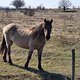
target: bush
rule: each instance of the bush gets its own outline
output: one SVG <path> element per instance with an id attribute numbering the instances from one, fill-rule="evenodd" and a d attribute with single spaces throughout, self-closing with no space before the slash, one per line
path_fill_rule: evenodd
<path id="1" fill-rule="evenodd" d="M 35 12 L 34 9 L 26 9 L 22 12 L 26 15 L 29 16 L 34 16 Z"/>

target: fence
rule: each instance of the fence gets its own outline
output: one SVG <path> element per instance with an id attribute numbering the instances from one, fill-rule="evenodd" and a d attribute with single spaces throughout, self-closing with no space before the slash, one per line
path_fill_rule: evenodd
<path id="1" fill-rule="evenodd" d="M 75 49 L 72 49 L 72 80 L 75 80 Z"/>

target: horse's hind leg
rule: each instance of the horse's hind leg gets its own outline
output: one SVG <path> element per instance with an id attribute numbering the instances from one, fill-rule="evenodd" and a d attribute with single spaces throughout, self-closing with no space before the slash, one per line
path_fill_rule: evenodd
<path id="1" fill-rule="evenodd" d="M 7 39 L 6 40 L 7 51 L 9 59 L 9 62 L 12 66 L 11 54 L 11 46 L 13 42 L 11 40 Z"/>
<path id="2" fill-rule="evenodd" d="M 4 31 L 4 35 L 6 44 L 6 48 L 4 56 L 5 59 L 6 57 L 7 52 L 8 53 L 9 59 L 9 63 L 12 64 L 11 55 L 10 57 L 11 51 L 11 49 L 10 49 L 13 42 L 11 40 L 9 34 L 11 33 L 5 32 Z"/>
<path id="3" fill-rule="evenodd" d="M 7 49 L 9 58 L 9 62 L 11 66 L 13 64 L 11 58 L 11 50 L 9 46 Z"/>
<path id="4" fill-rule="evenodd" d="M 7 47 L 5 45 L 4 56 L 3 55 L 4 62 L 7 62 L 6 58 L 7 52 Z"/>

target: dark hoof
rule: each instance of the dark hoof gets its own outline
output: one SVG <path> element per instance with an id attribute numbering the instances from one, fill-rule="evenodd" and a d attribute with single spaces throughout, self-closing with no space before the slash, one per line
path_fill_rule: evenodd
<path id="1" fill-rule="evenodd" d="M 6 62 L 7 62 L 7 60 L 4 56 L 3 58 L 3 61 Z"/>
<path id="2" fill-rule="evenodd" d="M 4 62 L 7 62 L 7 60 L 4 60 Z"/>
<path id="3" fill-rule="evenodd" d="M 25 66 L 25 69 L 28 69 L 28 65 L 25 64 L 24 68 Z"/>
<path id="4" fill-rule="evenodd" d="M 8 63 L 11 65 L 13 65 L 13 63 L 11 62 Z"/>
<path id="5" fill-rule="evenodd" d="M 38 67 L 38 68 L 40 71 L 44 71 L 42 67 Z"/>

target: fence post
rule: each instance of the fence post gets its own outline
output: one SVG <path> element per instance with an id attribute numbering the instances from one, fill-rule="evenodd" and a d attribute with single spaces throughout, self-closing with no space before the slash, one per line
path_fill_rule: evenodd
<path id="1" fill-rule="evenodd" d="M 72 80 L 75 80 L 75 49 L 72 49 Z"/>

